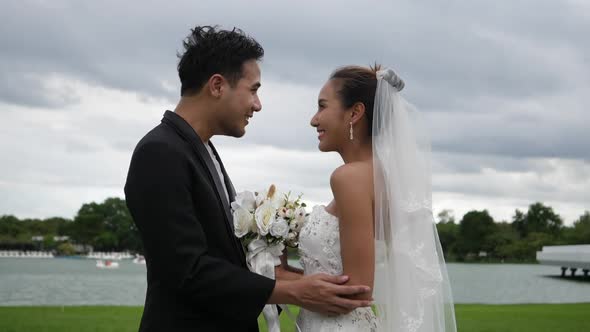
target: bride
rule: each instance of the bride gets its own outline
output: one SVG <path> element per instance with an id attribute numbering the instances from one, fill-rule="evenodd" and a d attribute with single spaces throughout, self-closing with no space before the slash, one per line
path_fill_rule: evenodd
<path id="1" fill-rule="evenodd" d="M 304 274 L 324 273 L 349 276 L 349 284 L 369 285 L 373 288 L 374 308 L 358 308 L 346 315 L 326 316 L 302 309 L 297 319 L 297 325 L 303 331 L 400 331 L 425 332 L 456 331 L 454 311 L 446 269 L 431 210 L 431 192 L 428 138 L 422 136 L 425 131 L 417 126 L 415 110 L 399 95 L 405 83 L 390 69 L 349 66 L 336 70 L 319 92 L 318 110 L 311 120 L 311 125 L 317 129 L 320 152 L 338 152 L 344 163 L 333 172 L 330 179 L 333 200 L 325 206 L 316 206 L 301 230 L 299 249 Z M 363 299 L 372 297 L 368 293 Z"/>

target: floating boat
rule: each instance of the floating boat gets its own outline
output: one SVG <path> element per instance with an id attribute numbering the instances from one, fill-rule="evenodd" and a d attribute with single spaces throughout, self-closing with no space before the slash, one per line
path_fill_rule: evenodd
<path id="1" fill-rule="evenodd" d="M 96 262 L 96 266 L 97 268 L 106 269 L 114 269 L 119 268 L 119 264 L 118 262 L 114 262 L 110 260 L 97 260 Z"/>
<path id="2" fill-rule="evenodd" d="M 138 264 L 140 264 L 145 265 L 146 263 L 144 256 L 140 255 L 135 255 L 137 256 L 133 259 L 133 263 Z"/>

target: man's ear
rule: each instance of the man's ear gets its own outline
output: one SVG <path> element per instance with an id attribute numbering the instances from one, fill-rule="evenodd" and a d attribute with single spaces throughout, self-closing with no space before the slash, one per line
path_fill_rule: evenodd
<path id="1" fill-rule="evenodd" d="M 218 74 L 213 74 L 209 79 L 207 83 L 209 92 L 212 96 L 216 98 L 220 98 L 222 96 L 226 81 L 224 77 L 222 75 Z"/>
<path id="2" fill-rule="evenodd" d="M 362 118 L 365 114 L 365 106 L 362 102 L 357 102 L 352 106 L 351 117 L 349 121 L 355 124 L 362 119 Z"/>

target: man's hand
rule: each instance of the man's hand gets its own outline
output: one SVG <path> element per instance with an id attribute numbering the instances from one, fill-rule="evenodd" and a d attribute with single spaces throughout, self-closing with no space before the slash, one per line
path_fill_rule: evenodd
<path id="1" fill-rule="evenodd" d="M 327 315 L 332 315 L 346 314 L 359 307 L 366 307 L 371 305 L 372 301 L 364 300 L 357 300 L 349 299 L 348 297 L 360 294 L 366 294 L 372 290 L 367 286 L 352 286 L 342 285 L 348 281 L 348 276 L 333 276 L 325 274 L 316 274 L 301 279 L 299 289 L 296 293 L 300 306 L 308 310 L 321 313 Z"/>
<path id="2" fill-rule="evenodd" d="M 355 295 L 368 293 L 372 290 L 367 286 L 354 286 L 342 285 L 348 281 L 348 276 L 333 276 L 325 274 L 314 274 L 316 275 L 306 276 L 294 281 L 283 281 L 277 280 L 274 290 L 268 302 L 270 304 L 281 304 L 285 303 L 294 304 L 304 308 L 308 310 L 331 316 L 348 313 L 359 307 L 369 307 L 373 302 L 366 300 L 356 300 L 348 298 Z"/>

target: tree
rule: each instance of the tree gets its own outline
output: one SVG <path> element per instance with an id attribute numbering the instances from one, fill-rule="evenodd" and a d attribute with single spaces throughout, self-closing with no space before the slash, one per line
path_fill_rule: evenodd
<path id="1" fill-rule="evenodd" d="M 19 219 L 14 216 L 10 215 L 4 215 L 0 217 L 0 234 L 14 238 L 25 231 L 25 227 L 20 221 Z"/>
<path id="2" fill-rule="evenodd" d="M 77 242 L 81 244 L 88 244 L 93 245 L 94 241 L 103 230 L 103 215 L 99 204 L 92 202 L 93 203 L 83 204 L 74 219 L 74 225 L 72 228 L 72 238 Z"/>
<path id="3" fill-rule="evenodd" d="M 489 252 L 490 256 L 494 258 L 503 260 L 512 258 L 513 254 L 512 250 L 515 250 L 514 244 L 519 241 L 519 233 L 513 228 L 512 224 L 505 222 L 495 223 L 494 231 L 486 237 L 484 241 L 485 245 L 485 251 Z"/>
<path id="4" fill-rule="evenodd" d="M 513 216 L 513 220 L 512 224 L 514 228 L 519 234 L 521 237 L 525 237 L 527 232 L 526 217 L 524 213 L 517 209 L 515 211 L 515 215 Z"/>
<path id="5" fill-rule="evenodd" d="M 573 226 L 573 230 L 571 234 L 570 242 L 574 244 L 590 244 L 590 212 L 586 211 L 583 215 L 579 217 L 579 219 L 574 222 Z"/>
<path id="6" fill-rule="evenodd" d="M 70 256 L 75 254 L 75 248 L 70 243 L 66 242 L 64 242 L 57 246 L 57 254 L 59 255 Z"/>
<path id="7" fill-rule="evenodd" d="M 98 236 L 94 238 L 92 244 L 95 249 L 102 251 L 117 251 L 120 249 L 118 240 L 116 236 L 111 232 L 101 232 Z"/>
<path id="8" fill-rule="evenodd" d="M 141 241 L 136 227 L 126 206 L 125 201 L 119 198 L 108 198 L 103 202 L 99 204 L 94 202 L 83 205 L 74 219 L 72 230 L 72 236 L 78 243 L 91 245 L 96 249 L 102 251 L 109 251 L 114 250 L 119 251 L 123 250 L 142 251 Z"/>
<path id="9" fill-rule="evenodd" d="M 524 238 L 528 236 L 528 234 L 535 232 L 540 233 L 545 233 L 557 237 L 562 228 L 563 222 L 560 216 L 555 213 L 551 207 L 546 206 L 539 202 L 529 205 L 529 209 L 525 215 L 517 209 L 513 218 L 513 225 L 518 231 L 521 237 Z"/>
<path id="10" fill-rule="evenodd" d="M 10 215 L 5 215 L 0 217 L 0 249 L 34 250 L 35 246 L 31 238 L 31 233 L 26 224 L 14 216 Z"/>
<path id="11" fill-rule="evenodd" d="M 53 235 L 50 234 L 48 235 L 43 236 L 42 247 L 38 249 L 43 250 L 49 251 L 55 249 L 56 245 L 56 243 L 54 240 Z"/>
<path id="12" fill-rule="evenodd" d="M 461 220 L 457 245 L 457 250 L 460 255 L 463 256 L 471 254 L 476 254 L 487 249 L 485 243 L 486 237 L 494 231 L 495 224 L 493 219 L 489 214 L 487 210 L 481 211 L 471 211 L 465 214 Z"/>
<path id="13" fill-rule="evenodd" d="M 441 245 L 445 258 L 448 259 L 450 257 L 458 236 L 459 226 L 455 223 L 455 219 L 452 210 L 443 210 L 437 215 L 439 221 L 436 225 L 436 227 Z"/>
<path id="14" fill-rule="evenodd" d="M 105 216 L 104 223 L 105 229 L 112 233 L 116 239 L 116 249 L 119 250 L 127 249 L 135 251 L 141 251 L 142 246 L 138 231 L 127 208 L 125 201 L 118 198 L 107 198 L 102 204 Z"/>
<path id="15" fill-rule="evenodd" d="M 539 202 L 538 202 L 531 205 L 526 215 L 527 226 L 527 230 L 529 233 L 536 232 L 551 234 L 557 236 L 563 224 L 561 217 L 555 213 L 551 207 L 546 206 Z"/>
<path id="16" fill-rule="evenodd" d="M 68 226 L 72 225 L 72 221 L 73 220 L 64 218 L 58 217 L 53 217 L 45 219 L 42 222 L 48 226 L 46 226 L 50 231 L 50 233 L 55 235 L 62 236 L 67 235 L 69 234 L 68 230 Z"/>

